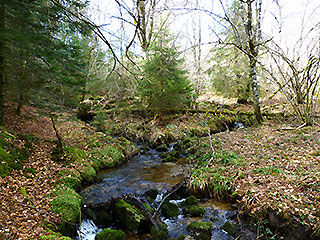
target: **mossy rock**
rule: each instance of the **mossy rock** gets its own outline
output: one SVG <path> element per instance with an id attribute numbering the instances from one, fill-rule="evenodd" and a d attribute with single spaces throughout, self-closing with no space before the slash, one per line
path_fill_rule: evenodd
<path id="1" fill-rule="evenodd" d="M 106 228 L 95 236 L 95 240 L 124 240 L 126 239 L 126 235 L 123 231 L 119 230 L 111 229 Z"/>
<path id="2" fill-rule="evenodd" d="M 181 235 L 176 239 L 179 240 L 185 240 L 186 238 L 186 236 L 185 235 Z"/>
<path id="3" fill-rule="evenodd" d="M 226 221 L 222 227 L 220 228 L 229 234 L 230 235 L 236 238 L 239 236 L 239 232 L 236 225 L 230 221 Z"/>
<path id="4" fill-rule="evenodd" d="M 143 195 L 145 196 L 149 203 L 155 202 L 154 201 L 158 195 L 159 193 L 160 192 L 156 189 L 150 189 L 146 191 Z"/>
<path id="5" fill-rule="evenodd" d="M 16 139 L 15 138 L 15 136 L 6 134 L 5 132 L 2 132 L 0 136 L 0 177 L 5 177 L 9 175 L 13 169 L 21 169 L 23 165 L 23 161 L 27 159 L 29 156 L 29 150 L 26 148 L 18 148 L 13 144 L 6 140 L 3 136 L 4 135 L 11 139 L 12 138 Z"/>
<path id="6" fill-rule="evenodd" d="M 120 222 L 127 230 L 131 231 L 136 232 L 139 230 L 141 221 L 146 219 L 145 218 L 139 210 L 128 203 L 121 199 L 119 200 L 118 200 L 114 207 L 114 211 L 115 215 L 120 221 Z"/>
<path id="7" fill-rule="evenodd" d="M 167 239 L 168 233 L 167 225 L 165 224 L 161 224 L 161 226 L 159 228 L 155 226 L 152 226 L 150 232 L 153 238 L 153 239 L 158 240 L 160 240 Z"/>
<path id="8" fill-rule="evenodd" d="M 198 204 L 198 199 L 193 195 L 192 195 L 188 197 L 187 196 L 186 200 L 181 203 L 182 206 L 187 206 L 191 207 L 189 206 L 194 206 Z"/>
<path id="9" fill-rule="evenodd" d="M 49 234 L 51 235 L 41 236 L 40 239 L 43 240 L 71 240 L 73 239 L 65 236 L 61 236 L 53 234 Z"/>
<path id="10" fill-rule="evenodd" d="M 159 155 L 160 157 L 160 158 L 164 159 L 168 157 L 170 154 L 167 152 L 163 152 Z"/>
<path id="11" fill-rule="evenodd" d="M 144 207 L 151 213 L 155 212 L 153 211 L 155 210 L 151 208 L 147 203 L 143 203 Z"/>
<path id="12" fill-rule="evenodd" d="M 161 211 L 162 215 L 166 218 L 171 218 L 175 217 L 179 215 L 179 206 L 176 204 L 169 202 L 164 202 L 161 207 Z"/>
<path id="13" fill-rule="evenodd" d="M 71 176 L 72 177 L 66 176 L 64 177 L 63 177 L 58 180 L 58 184 L 60 184 L 64 185 L 64 186 L 72 189 L 77 191 L 80 190 L 81 184 L 81 180 L 78 178 Z"/>
<path id="14" fill-rule="evenodd" d="M 138 151 L 137 147 L 131 142 L 125 138 L 123 137 L 119 137 L 117 140 L 120 144 L 121 149 L 125 157 L 127 158 L 137 153 Z"/>
<path id="15" fill-rule="evenodd" d="M 113 146 L 112 145 L 108 145 L 110 146 L 107 146 L 98 150 L 91 151 L 90 153 L 92 156 L 91 160 L 92 159 L 94 161 L 97 168 L 99 170 L 103 168 L 110 168 L 119 165 L 125 158 L 121 150 L 119 150 Z"/>
<path id="16" fill-rule="evenodd" d="M 205 208 L 204 207 L 192 206 L 188 206 L 183 209 L 183 214 L 186 215 L 190 215 L 192 217 L 196 217 L 203 216 L 205 212 Z"/>
<path id="17" fill-rule="evenodd" d="M 15 160 L 14 156 L 8 153 L 1 147 L 0 148 L 0 160 L 1 158 L 0 167 L 0 177 L 5 177 L 9 175 L 10 175 L 11 171 L 12 171 L 14 166 L 15 166 Z"/>
<path id="18" fill-rule="evenodd" d="M 96 176 L 96 172 L 94 168 L 88 164 L 86 164 L 86 165 L 81 172 L 81 176 L 82 180 L 83 181 L 88 183 L 93 182 Z"/>
<path id="19" fill-rule="evenodd" d="M 187 225 L 187 232 L 188 230 L 191 234 L 190 235 L 194 238 L 198 240 L 207 240 L 211 239 L 212 233 L 212 223 L 210 222 L 193 222 Z"/>
<path id="20" fill-rule="evenodd" d="M 46 236 L 42 236 L 38 239 L 45 240 L 72 240 L 71 238 L 64 236 L 63 236 L 59 233 L 57 233 L 51 230 L 48 230 L 47 234 Z"/>
<path id="21" fill-rule="evenodd" d="M 101 209 L 96 212 L 96 221 L 101 224 L 105 226 L 107 226 L 112 223 L 113 220 L 111 214 L 110 216 L 109 212 L 103 209 Z"/>
<path id="22" fill-rule="evenodd" d="M 83 202 L 81 196 L 72 189 L 68 188 L 64 188 L 55 193 L 55 197 L 50 203 L 51 206 L 53 211 L 61 216 L 62 222 L 58 227 L 59 231 L 60 232 L 64 235 L 67 235 L 75 230 L 77 224 L 80 222 L 81 208 Z"/>
<path id="23" fill-rule="evenodd" d="M 87 159 L 87 155 L 85 151 L 74 147 L 69 146 L 64 148 L 64 152 L 67 156 L 65 160 L 67 160 L 73 162 L 75 161 L 79 163 Z"/>

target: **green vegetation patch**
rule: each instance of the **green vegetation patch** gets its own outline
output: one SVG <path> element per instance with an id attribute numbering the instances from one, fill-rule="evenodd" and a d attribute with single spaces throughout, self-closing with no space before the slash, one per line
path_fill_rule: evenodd
<path id="1" fill-rule="evenodd" d="M 199 240 L 206 240 L 211 239 L 212 231 L 212 223 L 210 222 L 193 222 L 187 225 L 187 230 L 191 233 L 190 235 L 196 239 Z"/>
<path id="2" fill-rule="evenodd" d="M 97 168 L 100 169 L 109 167 L 113 167 L 117 165 L 123 161 L 125 157 L 124 156 L 121 150 L 119 150 L 113 146 L 112 145 L 108 145 L 98 150 L 91 151 L 90 154 L 92 155 L 91 159 L 95 162 Z"/>
<path id="3" fill-rule="evenodd" d="M 111 229 L 106 228 L 95 236 L 95 240 L 124 240 L 126 239 L 126 235 L 123 231 L 119 230 Z"/>
<path id="4" fill-rule="evenodd" d="M 179 215 L 179 209 L 178 205 L 170 202 L 164 202 L 161 207 L 161 211 L 162 215 L 166 218 L 171 218 L 175 217 Z"/>
<path id="5" fill-rule="evenodd" d="M 189 215 L 193 217 L 198 217 L 204 215 L 205 211 L 205 208 L 204 207 L 192 206 L 188 206 L 183 209 L 183 214 L 185 215 Z"/>
<path id="6" fill-rule="evenodd" d="M 150 232 L 153 238 L 154 239 L 156 240 L 160 240 L 167 239 L 168 233 L 168 229 L 166 224 L 161 224 L 160 227 L 154 226 L 153 225 Z"/>
<path id="7" fill-rule="evenodd" d="M 63 188 L 55 193 L 55 198 L 50 202 L 53 212 L 54 212 L 60 215 L 62 219 L 62 222 L 59 227 L 59 231 L 63 234 L 65 235 L 72 231 L 75 227 L 80 221 L 81 212 L 82 200 L 81 196 L 72 189 L 68 188 Z"/>
<path id="8" fill-rule="evenodd" d="M 190 206 L 197 205 L 198 203 L 198 199 L 193 195 L 192 195 L 188 197 L 187 196 L 186 200 L 181 203 L 182 206 Z"/>
<path id="9" fill-rule="evenodd" d="M 136 208 L 128 203 L 121 199 L 115 204 L 114 209 L 116 215 L 119 219 L 121 223 L 124 227 L 130 231 L 138 231 L 140 226 L 141 220 L 145 219 L 144 218 L 143 214 Z"/>
<path id="10" fill-rule="evenodd" d="M 25 145 L 30 142 L 28 142 L 20 139 L 14 135 L 4 130 L 0 133 L 0 177 L 4 177 L 9 175 L 13 169 L 21 169 L 22 167 L 23 161 L 27 159 L 28 158 L 30 153 L 28 148 Z M 24 146 L 20 148 L 16 147 L 17 145 Z"/>
<path id="11" fill-rule="evenodd" d="M 64 148 L 64 152 L 66 156 L 65 157 L 65 161 L 76 162 L 82 162 L 82 161 L 87 159 L 87 155 L 85 151 L 77 148 L 75 147 L 69 146 Z"/>

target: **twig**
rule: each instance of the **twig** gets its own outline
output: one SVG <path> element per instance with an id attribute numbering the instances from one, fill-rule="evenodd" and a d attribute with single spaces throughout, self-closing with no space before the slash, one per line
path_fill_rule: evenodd
<path id="1" fill-rule="evenodd" d="M 298 129 L 302 128 L 306 126 L 306 123 L 303 123 L 303 124 L 296 128 L 297 129 Z"/>
<path id="2" fill-rule="evenodd" d="M 181 183 L 176 185 L 170 190 L 169 189 L 169 193 L 163 197 L 163 198 L 158 206 L 155 210 L 154 215 L 153 213 L 153 218 L 155 217 L 160 209 L 160 208 L 163 203 L 171 194 L 175 192 L 184 184 L 186 183 L 184 182 Z"/>
<path id="3" fill-rule="evenodd" d="M 207 165 L 208 167 L 213 159 L 214 159 L 215 151 L 213 147 L 211 135 L 210 130 L 210 129 L 207 125 L 209 139 L 210 147 L 212 152 L 212 156 L 208 162 Z"/>

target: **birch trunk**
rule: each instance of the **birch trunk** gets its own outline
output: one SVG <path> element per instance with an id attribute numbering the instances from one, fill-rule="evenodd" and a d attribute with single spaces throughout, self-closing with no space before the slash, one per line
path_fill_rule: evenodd
<path id="1" fill-rule="evenodd" d="M 262 124 L 263 120 L 260 108 L 259 89 L 257 74 L 257 58 L 259 50 L 259 41 L 261 38 L 261 10 L 262 0 L 258 0 L 257 15 L 257 21 L 256 26 L 257 28 L 254 35 L 253 17 L 253 13 L 252 4 L 254 0 L 246 0 L 247 8 L 247 23 L 248 45 L 248 49 L 250 65 L 250 76 L 252 84 L 253 95 L 254 107 L 254 112 L 256 120 Z"/>

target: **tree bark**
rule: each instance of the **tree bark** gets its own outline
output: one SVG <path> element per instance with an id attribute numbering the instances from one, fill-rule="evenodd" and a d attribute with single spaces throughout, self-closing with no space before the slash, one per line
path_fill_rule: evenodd
<path id="1" fill-rule="evenodd" d="M 259 5 L 257 11 L 258 16 L 257 17 L 257 29 L 254 36 L 253 29 L 253 11 L 252 6 L 253 0 L 248 0 L 246 1 L 247 7 L 247 25 L 248 43 L 248 47 L 250 67 L 250 76 L 252 84 L 253 95 L 254 107 L 254 112 L 256 120 L 260 123 L 264 122 L 263 121 L 263 120 L 260 108 L 259 92 L 257 74 L 257 59 L 259 48 L 259 41 L 261 34 L 261 0 L 259 0 Z"/>
<path id="2" fill-rule="evenodd" d="M 5 56 L 4 58 L 5 41 L 3 37 L 0 37 L 0 125 L 4 124 L 3 123 L 4 117 L 4 87 L 5 69 Z M 0 0 L 0 31 L 4 31 L 5 25 L 5 6 L 4 1 L 6 0 Z M 2 36 L 4 35 L 2 34 L 1 34 Z"/>

